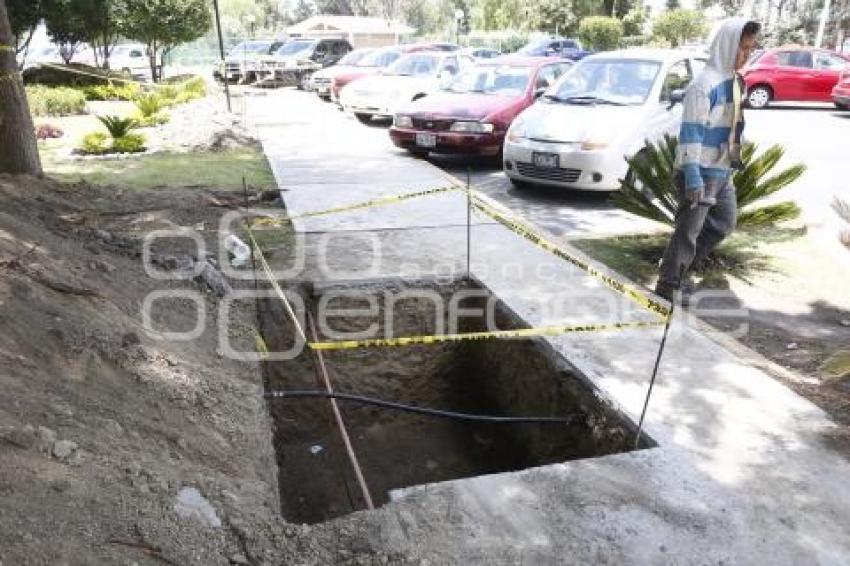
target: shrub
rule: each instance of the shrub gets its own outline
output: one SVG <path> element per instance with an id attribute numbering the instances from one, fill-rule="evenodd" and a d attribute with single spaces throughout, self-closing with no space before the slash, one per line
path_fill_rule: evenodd
<path id="1" fill-rule="evenodd" d="M 620 190 L 611 197 L 612 202 L 620 208 L 634 214 L 672 226 L 679 203 L 679 194 L 674 182 L 674 163 L 678 139 L 668 136 L 656 145 L 648 141 L 643 150 L 627 160 L 630 168 L 625 180 L 621 181 Z M 774 145 L 757 155 L 757 145 L 748 142 L 742 149 L 743 169 L 734 173 L 732 180 L 735 187 L 738 210 L 737 224 L 739 228 L 754 228 L 768 226 L 798 217 L 801 211 L 795 202 L 788 201 L 756 207 L 750 205 L 779 191 L 798 179 L 805 172 L 805 165 L 798 164 L 771 174 L 784 154 L 782 146 Z"/>
<path id="2" fill-rule="evenodd" d="M 641 35 L 635 36 L 628 36 L 622 37 L 619 43 L 620 48 L 628 48 L 645 46 L 649 43 L 650 39 L 649 37 Z"/>
<path id="3" fill-rule="evenodd" d="M 155 93 L 147 93 L 139 95 L 135 98 L 134 103 L 142 117 L 146 118 L 154 115 L 161 111 L 166 106 L 161 96 Z"/>
<path id="4" fill-rule="evenodd" d="M 114 101 L 118 100 L 127 101 L 132 100 L 140 95 L 141 87 L 136 83 L 130 83 L 118 84 L 110 83 L 110 84 L 87 86 L 82 89 L 85 95 L 88 100 L 105 101 Z"/>
<path id="5" fill-rule="evenodd" d="M 128 133 L 120 137 L 113 139 L 112 147 L 112 151 L 118 153 L 136 153 L 145 151 L 145 138 L 142 134 L 134 133 Z"/>
<path id="6" fill-rule="evenodd" d="M 46 124 L 39 124 L 35 129 L 35 134 L 37 139 L 40 140 L 52 139 L 61 138 L 64 134 L 62 130 L 54 125 L 44 123 Z"/>
<path id="7" fill-rule="evenodd" d="M 578 35 L 585 47 L 592 50 L 601 51 L 616 49 L 623 34 L 623 25 L 621 21 L 616 18 L 601 16 L 593 16 L 583 18 L 579 25 Z"/>
<path id="8" fill-rule="evenodd" d="M 122 118 L 118 116 L 97 116 L 98 120 L 104 125 L 113 139 L 117 139 L 126 135 L 134 128 L 138 127 L 138 122 L 133 118 Z"/>
<path id="9" fill-rule="evenodd" d="M 143 116 L 140 114 L 137 120 L 139 127 L 153 127 L 165 124 L 170 121 L 170 115 L 165 112 L 159 112 L 149 116 Z"/>
<path id="10" fill-rule="evenodd" d="M 39 85 L 25 87 L 31 114 L 35 116 L 60 116 L 84 114 L 86 103 L 84 95 L 79 91 L 71 88 L 63 87 L 51 88 Z"/>
<path id="11" fill-rule="evenodd" d="M 109 152 L 109 147 L 107 143 L 108 139 L 108 135 L 103 132 L 92 132 L 83 137 L 79 151 L 84 154 L 97 155 L 103 154 Z"/>

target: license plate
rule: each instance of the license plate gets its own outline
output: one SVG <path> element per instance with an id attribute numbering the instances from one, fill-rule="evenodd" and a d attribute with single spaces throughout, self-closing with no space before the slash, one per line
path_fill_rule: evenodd
<path id="1" fill-rule="evenodd" d="M 532 161 L 535 166 L 545 168 L 555 168 L 559 167 L 559 155 L 554 153 L 546 153 L 534 152 L 532 155 Z"/>
<path id="2" fill-rule="evenodd" d="M 318 87 L 317 89 L 318 93 L 323 94 L 329 94 L 330 90 L 330 88 L 328 87 Z"/>
<path id="3" fill-rule="evenodd" d="M 427 133 L 415 133 L 415 142 L 417 146 L 424 147 L 436 147 L 436 143 L 437 139 L 435 134 Z"/>

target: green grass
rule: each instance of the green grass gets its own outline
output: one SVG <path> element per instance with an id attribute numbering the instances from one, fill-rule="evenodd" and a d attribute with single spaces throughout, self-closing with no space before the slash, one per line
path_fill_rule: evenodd
<path id="1" fill-rule="evenodd" d="M 725 287 L 727 275 L 751 283 L 753 277 L 760 273 L 774 272 L 778 269 L 772 256 L 763 251 L 763 245 L 793 240 L 805 234 L 805 230 L 788 228 L 767 228 L 753 231 L 738 231 L 726 240 L 696 271 L 706 285 L 713 287 Z M 658 271 L 658 264 L 669 239 L 669 235 L 637 235 L 608 238 L 571 240 L 572 244 L 590 256 L 632 280 L 647 285 L 653 283 Z"/>
<path id="2" fill-rule="evenodd" d="M 245 148 L 214 152 L 162 153 L 135 157 L 130 159 L 112 160 L 76 160 L 63 157 L 57 147 L 52 148 L 40 143 L 39 147 L 45 172 L 49 176 L 63 182 L 74 182 L 82 180 L 98 185 L 113 185 L 135 189 L 182 187 L 196 187 L 227 190 L 241 189 L 243 174 L 251 190 L 269 189 L 275 187 L 275 181 L 268 163 L 262 152 L 253 148 Z"/>

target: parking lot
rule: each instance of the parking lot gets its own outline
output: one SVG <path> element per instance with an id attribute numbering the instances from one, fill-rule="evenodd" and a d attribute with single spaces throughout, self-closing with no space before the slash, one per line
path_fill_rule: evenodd
<path id="1" fill-rule="evenodd" d="M 786 147 L 785 164 L 803 162 L 809 167 L 801 179 L 774 197 L 782 200 L 793 199 L 802 207 L 804 220 L 810 229 L 832 230 L 837 221 L 829 206 L 834 197 L 847 194 L 846 143 L 839 140 L 850 140 L 850 112 L 841 112 L 826 104 L 778 104 L 768 109 L 747 111 L 747 138 L 764 147 L 776 143 Z M 545 188 L 515 189 L 502 171 L 500 162 L 490 159 L 430 155 L 428 161 L 465 182 L 468 175 L 473 185 L 536 224 L 559 236 L 581 237 L 639 233 L 658 230 L 660 226 L 617 209 L 608 202 L 608 194 Z M 312 132 L 322 131 L 323 135 L 305 137 L 304 143 L 332 143 L 340 147 L 377 146 L 400 159 L 416 159 L 391 144 L 387 130 L 389 124 L 377 122 L 369 126 L 361 124 L 352 116 L 339 111 L 333 104 L 321 101 L 312 93 L 286 88 L 272 91 L 247 90 L 251 95 L 235 102 L 235 111 L 247 114 L 248 121 L 263 124 L 287 122 L 290 126 L 313 124 Z"/>

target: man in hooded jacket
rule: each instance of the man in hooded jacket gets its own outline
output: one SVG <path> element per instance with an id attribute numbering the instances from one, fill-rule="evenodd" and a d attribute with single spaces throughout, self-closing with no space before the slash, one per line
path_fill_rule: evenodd
<path id="1" fill-rule="evenodd" d="M 706 258 L 735 227 L 737 212 L 735 189 L 731 181 L 731 171 L 740 167 L 740 146 L 744 124 L 742 110 L 743 82 L 736 72 L 746 63 L 755 47 L 760 27 L 758 23 L 739 18 L 730 18 L 721 23 L 712 41 L 707 65 L 687 89 L 683 103 L 683 113 L 676 158 L 676 176 L 680 200 L 673 234 L 662 259 L 656 293 L 672 301 L 678 289 L 689 294 L 690 283 L 680 280 L 690 267 Z"/>

